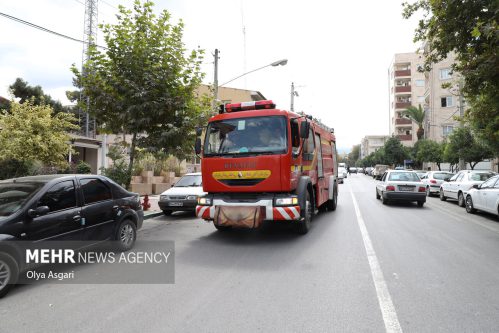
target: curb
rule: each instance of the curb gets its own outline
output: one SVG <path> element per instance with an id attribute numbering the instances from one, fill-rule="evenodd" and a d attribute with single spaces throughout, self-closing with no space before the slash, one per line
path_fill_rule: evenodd
<path id="1" fill-rule="evenodd" d="M 155 212 L 145 215 L 144 216 L 143 220 L 145 220 L 149 219 L 163 215 L 163 212 L 159 211 L 161 212 Z"/>

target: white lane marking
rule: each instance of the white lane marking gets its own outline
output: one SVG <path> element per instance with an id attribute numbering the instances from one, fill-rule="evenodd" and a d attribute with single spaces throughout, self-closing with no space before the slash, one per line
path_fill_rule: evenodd
<path id="1" fill-rule="evenodd" d="M 368 260 L 380 307 L 385 326 L 386 332 L 402 332 L 402 331 L 391 297 L 378 260 L 366 227 L 354 194 L 350 187 L 350 192 L 353 200 L 357 221 L 360 229 Z"/>

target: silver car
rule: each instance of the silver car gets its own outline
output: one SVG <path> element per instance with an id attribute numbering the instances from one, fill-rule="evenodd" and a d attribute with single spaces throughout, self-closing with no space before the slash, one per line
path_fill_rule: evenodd
<path id="1" fill-rule="evenodd" d="M 386 205 L 391 201 L 408 201 L 412 202 L 416 201 L 418 206 L 422 207 L 426 200 L 426 189 L 424 185 L 421 181 L 416 172 L 404 170 L 387 170 L 383 175 L 380 180 L 376 185 L 376 198 L 381 199 L 382 203 Z"/>
<path id="2" fill-rule="evenodd" d="M 458 205 L 465 208 L 465 199 L 468 192 L 474 185 L 479 185 L 489 178 L 495 175 L 495 172 L 483 170 L 462 170 L 452 177 L 447 182 L 443 182 L 440 187 L 440 200 L 445 201 L 447 198 L 456 199 L 458 200 Z"/>
<path id="3" fill-rule="evenodd" d="M 447 179 L 450 179 L 454 174 L 450 172 L 444 171 L 428 171 L 424 176 L 420 177 L 426 188 L 426 192 L 427 196 L 431 196 L 434 194 L 439 194 L 440 185 Z"/>

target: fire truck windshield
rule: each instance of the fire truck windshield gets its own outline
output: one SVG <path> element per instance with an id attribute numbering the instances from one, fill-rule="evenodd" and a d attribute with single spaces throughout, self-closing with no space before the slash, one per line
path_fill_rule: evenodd
<path id="1" fill-rule="evenodd" d="M 256 117 L 229 119 L 213 122 L 208 125 L 204 149 L 204 156 L 241 155 L 268 154 L 282 154 L 287 152 L 287 133 L 286 118 L 282 116 L 266 116 L 264 117 Z"/>

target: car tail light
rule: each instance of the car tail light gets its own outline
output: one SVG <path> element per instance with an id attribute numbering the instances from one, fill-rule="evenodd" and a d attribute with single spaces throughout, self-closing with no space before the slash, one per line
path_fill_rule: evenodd
<path id="1" fill-rule="evenodd" d="M 386 191 L 395 191 L 395 186 L 391 185 L 389 185 L 386 187 Z"/>
<path id="2" fill-rule="evenodd" d="M 429 181 L 431 182 L 429 183 L 436 184 L 437 182 L 437 181 L 433 179 Z"/>
<path id="3" fill-rule="evenodd" d="M 426 190 L 426 188 L 424 187 L 420 186 L 418 190 L 418 192 L 425 192 Z"/>

